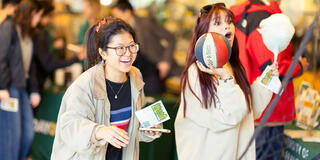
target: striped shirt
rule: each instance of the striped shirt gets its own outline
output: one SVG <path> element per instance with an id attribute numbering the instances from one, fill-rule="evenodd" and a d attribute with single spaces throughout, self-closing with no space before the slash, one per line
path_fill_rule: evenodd
<path id="1" fill-rule="evenodd" d="M 126 107 L 116 110 L 111 110 L 110 115 L 110 121 L 111 125 L 117 126 L 117 127 L 122 129 L 127 130 L 131 116 L 131 105 L 127 107 Z"/>
<path id="2" fill-rule="evenodd" d="M 123 83 L 117 83 L 107 80 L 106 79 L 107 90 L 108 100 L 109 98 L 111 108 L 110 109 L 110 124 L 119 128 L 123 129 L 127 131 L 132 113 L 131 94 L 130 81 L 129 76 L 127 81 Z M 108 145 L 106 156 L 106 160 L 118 160 L 122 159 L 122 149 L 123 148 L 119 149 L 111 145 Z"/>

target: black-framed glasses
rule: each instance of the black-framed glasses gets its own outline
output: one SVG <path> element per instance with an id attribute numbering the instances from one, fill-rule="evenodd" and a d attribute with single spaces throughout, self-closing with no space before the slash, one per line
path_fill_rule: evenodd
<path id="1" fill-rule="evenodd" d="M 127 46 L 110 47 L 107 46 L 106 48 L 110 49 L 114 49 L 116 53 L 118 56 L 122 56 L 126 54 L 124 53 L 128 52 L 126 51 L 129 50 L 131 54 L 137 54 L 137 53 L 139 50 L 139 44 L 135 43 L 136 44 L 131 44 Z"/>
<path id="2" fill-rule="evenodd" d="M 209 13 L 209 12 L 213 6 L 222 7 L 226 7 L 225 3 L 220 3 L 222 2 L 218 3 L 207 5 L 201 8 L 200 11 L 198 18 L 199 20 L 201 18 L 202 14 L 207 13 L 205 14 Z"/>

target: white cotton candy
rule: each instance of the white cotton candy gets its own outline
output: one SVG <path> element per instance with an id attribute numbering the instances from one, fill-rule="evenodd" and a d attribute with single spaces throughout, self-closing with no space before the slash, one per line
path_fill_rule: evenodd
<path id="1" fill-rule="evenodd" d="M 288 16 L 287 16 L 283 14 L 274 14 L 269 17 L 265 19 L 260 22 L 260 28 L 257 30 L 261 33 L 263 40 L 263 41 L 267 48 L 274 53 L 275 59 L 276 60 L 279 53 L 287 48 L 294 34 L 295 30 Z"/>

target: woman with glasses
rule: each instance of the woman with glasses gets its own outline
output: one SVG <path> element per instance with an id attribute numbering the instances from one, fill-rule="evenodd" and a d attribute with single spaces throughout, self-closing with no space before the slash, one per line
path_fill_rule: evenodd
<path id="1" fill-rule="evenodd" d="M 160 132 L 145 131 L 147 132 L 139 131 L 139 123 L 134 113 L 145 105 L 143 89 L 144 85 L 140 71 L 132 65 L 137 55 L 139 49 L 139 45 L 135 43 L 135 34 L 131 27 L 121 20 L 113 18 L 106 18 L 93 25 L 87 32 L 87 56 L 89 69 L 80 76 L 67 90 L 62 101 L 57 121 L 56 134 L 52 152 L 51 159 L 86 159 L 90 160 L 119 159 L 138 159 L 139 151 L 139 141 L 144 141 L 148 142 L 160 136 Z M 160 125 L 154 127 L 160 129 Z"/>
<path id="2" fill-rule="evenodd" d="M 231 160 L 238 159 L 244 151 L 254 131 L 254 119 L 258 117 L 265 108 L 271 98 L 272 93 L 255 82 L 250 86 L 246 77 L 245 72 L 238 58 L 238 44 L 235 35 L 234 14 L 222 3 L 207 5 L 202 8 L 193 31 L 193 35 L 188 53 L 185 67 L 181 77 L 181 100 L 175 123 L 176 141 L 178 156 L 180 160 L 208 159 L 227 160 Z M 199 37 L 208 32 L 216 32 L 225 36 L 228 40 L 232 48 L 232 53 L 229 61 L 221 68 L 206 68 L 199 62 L 196 59 L 194 50 L 196 41 Z M 252 144 L 243 159 L 255 160 L 255 146 Z M 273 74 L 277 75 L 277 66 L 273 65 Z"/>

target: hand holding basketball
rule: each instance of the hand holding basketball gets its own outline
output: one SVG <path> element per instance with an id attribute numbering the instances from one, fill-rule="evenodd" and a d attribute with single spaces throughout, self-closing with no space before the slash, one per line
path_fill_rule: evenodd
<path id="1" fill-rule="evenodd" d="M 197 61 L 196 61 L 198 68 L 203 72 L 205 72 L 209 74 L 218 76 L 223 79 L 226 79 L 230 77 L 227 71 L 223 68 L 215 68 L 211 65 L 209 63 L 209 68 L 206 68 L 201 62 Z"/>

